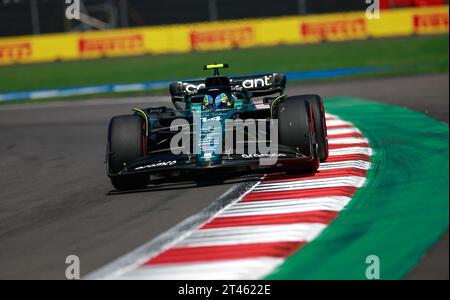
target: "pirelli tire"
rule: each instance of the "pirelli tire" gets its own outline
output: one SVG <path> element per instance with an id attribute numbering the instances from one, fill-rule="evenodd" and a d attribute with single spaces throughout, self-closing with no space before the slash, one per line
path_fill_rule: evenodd
<path id="1" fill-rule="evenodd" d="M 287 97 L 278 104 L 277 109 L 277 113 L 279 136 L 279 144 L 297 149 L 303 154 L 309 156 L 313 156 L 311 144 L 312 130 L 312 126 L 310 118 L 310 105 L 307 101 L 299 100 L 295 97 Z"/>
<path id="2" fill-rule="evenodd" d="M 323 101 L 320 96 L 316 95 L 303 95 L 299 96 L 290 97 L 298 100 L 296 101 L 305 101 L 309 102 L 312 108 L 312 111 L 314 122 L 315 139 L 318 146 L 318 155 L 321 162 L 325 161 L 328 158 L 329 154 L 328 140 L 327 131 L 326 119 Z"/>
<path id="3" fill-rule="evenodd" d="M 109 125 L 108 136 L 108 157 L 107 161 L 109 170 L 112 175 L 110 177 L 112 185 L 118 190 L 132 190 L 145 188 L 149 182 L 149 176 L 145 174 L 116 175 L 121 171 L 131 162 L 145 155 L 147 151 L 145 128 L 146 124 L 143 118 L 137 115 L 123 115 L 112 118 Z"/>

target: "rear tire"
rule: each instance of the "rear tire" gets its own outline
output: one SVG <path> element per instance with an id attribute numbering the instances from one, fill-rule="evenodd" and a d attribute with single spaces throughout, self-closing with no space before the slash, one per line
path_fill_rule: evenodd
<path id="1" fill-rule="evenodd" d="M 110 122 L 108 136 L 108 166 L 109 170 L 112 174 L 116 174 L 123 170 L 128 164 L 137 159 L 146 155 L 146 146 L 145 125 L 144 121 L 140 116 L 134 115 L 125 115 L 112 118 Z M 149 176 L 145 174 L 134 174 L 132 175 L 119 175 L 111 176 L 111 183 L 116 189 L 121 190 L 141 189 L 146 187 L 149 181 Z"/>

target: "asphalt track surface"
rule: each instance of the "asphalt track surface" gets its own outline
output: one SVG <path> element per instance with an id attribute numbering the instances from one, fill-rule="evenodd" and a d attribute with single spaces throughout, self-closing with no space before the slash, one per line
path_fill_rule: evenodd
<path id="1" fill-rule="evenodd" d="M 0 106 L 0 279 L 65 279 L 66 256 L 74 254 L 80 256 L 82 277 L 157 236 L 207 206 L 233 186 L 232 182 L 224 183 L 211 180 L 204 180 L 176 183 L 166 182 L 142 191 L 122 194 L 112 193 L 112 188 L 105 174 L 104 155 L 108 120 L 115 115 L 129 113 L 131 108 L 167 104 L 167 98 L 154 96 L 151 100 L 139 98 L 62 102 Z M 395 104 L 423 112 L 441 121 L 448 123 L 449 113 L 449 74 L 383 79 L 376 79 L 300 85 L 289 88 L 288 94 L 318 93 L 324 97 L 353 96 Z M 449 274 L 448 232 L 408 277 L 412 279 L 449 279 Z"/>

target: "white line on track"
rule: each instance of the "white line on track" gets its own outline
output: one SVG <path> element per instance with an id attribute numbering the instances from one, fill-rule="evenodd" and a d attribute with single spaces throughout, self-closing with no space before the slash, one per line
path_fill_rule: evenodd
<path id="1" fill-rule="evenodd" d="M 346 125 L 344 126 L 353 126 L 353 124 L 349 122 L 337 119 L 333 119 L 329 120 L 326 120 L 327 127 L 331 128 L 333 127 Z"/>
<path id="2" fill-rule="evenodd" d="M 361 132 L 359 129 L 355 128 L 340 128 L 336 129 L 328 129 L 327 132 L 329 136 L 344 134 L 358 133 L 362 133 Z"/>
<path id="3" fill-rule="evenodd" d="M 347 147 L 349 148 L 345 148 L 333 149 L 329 150 L 329 157 L 345 155 L 361 154 L 364 155 L 372 156 L 373 154 L 373 150 L 369 147 Z"/>
<path id="4" fill-rule="evenodd" d="M 84 279 L 92 280 L 93 279 L 115 279 L 131 271 L 136 269 L 150 259 L 156 256 L 167 249 L 171 247 L 191 234 L 195 230 L 204 224 L 218 214 L 228 206 L 237 202 L 253 190 L 254 186 L 259 182 L 249 181 L 245 181 L 232 187 L 228 191 L 202 211 L 186 219 L 177 225 L 153 239 L 134 250 L 115 260 L 103 267 L 85 276 Z"/>
<path id="5" fill-rule="evenodd" d="M 281 258 L 260 257 L 251 259 L 240 259 L 198 263 L 151 265 L 140 268 L 121 277 L 119 279 L 130 280 L 217 280 L 237 280 L 239 279 L 254 280 L 264 277 L 273 271 L 273 269 L 280 265 L 285 261 Z"/>
<path id="6" fill-rule="evenodd" d="M 346 168 L 355 168 L 359 169 L 368 170 L 370 169 L 371 163 L 366 161 L 360 160 L 351 160 L 353 161 L 334 162 L 326 163 L 321 163 L 319 169 L 319 171 L 324 170 L 330 170 Z"/>
<path id="7" fill-rule="evenodd" d="M 329 138 L 329 144 L 352 144 L 367 143 L 369 142 L 367 138 L 362 138 L 363 137 L 359 138 Z"/>
<path id="8" fill-rule="evenodd" d="M 293 181 L 284 182 L 268 183 L 262 183 L 258 185 L 254 188 L 253 193 L 260 192 L 281 191 L 298 190 L 302 189 L 321 188 L 338 187 L 345 186 L 360 187 L 364 185 L 366 178 L 357 176 L 348 176 L 344 177 L 338 177 L 318 179 L 309 180 Z"/>
<path id="9" fill-rule="evenodd" d="M 177 244 L 174 248 L 187 247 L 214 246 L 233 245 L 261 243 L 286 242 L 308 242 L 315 238 L 328 225 L 317 223 L 298 223 L 300 224 L 245 226 L 204 229 L 194 231 L 191 235 Z"/>
<path id="10" fill-rule="evenodd" d="M 250 216 L 265 215 L 280 214 L 302 212 L 318 211 L 322 210 L 333 211 L 341 211 L 348 203 L 351 199 L 350 197 L 340 196 L 333 197 L 306 198 L 283 200 L 269 200 L 263 201 L 241 202 L 234 205 L 224 210 L 218 217 L 231 217 Z"/>

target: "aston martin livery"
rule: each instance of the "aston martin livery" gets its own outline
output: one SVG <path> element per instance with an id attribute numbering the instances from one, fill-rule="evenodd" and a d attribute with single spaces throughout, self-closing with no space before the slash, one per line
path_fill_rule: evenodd
<path id="1" fill-rule="evenodd" d="M 169 176 L 183 172 L 193 173 L 222 172 L 231 172 L 243 168 L 251 172 L 258 170 L 266 172 L 316 172 L 320 163 L 328 158 L 327 130 L 323 102 L 319 95 L 303 95 L 287 96 L 285 92 L 286 84 L 286 76 L 281 73 L 270 73 L 242 76 L 222 76 L 218 70 L 229 67 L 227 64 L 204 65 L 204 70 L 213 70 L 213 76 L 199 80 L 181 81 L 170 84 L 170 91 L 173 107 L 154 107 L 134 109 L 132 114 L 112 117 L 109 126 L 106 160 L 108 174 L 114 187 L 119 190 L 128 190 L 144 188 L 149 184 L 151 175 Z"/>

